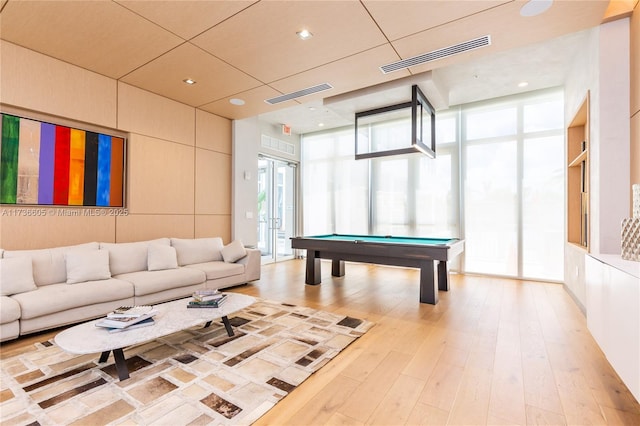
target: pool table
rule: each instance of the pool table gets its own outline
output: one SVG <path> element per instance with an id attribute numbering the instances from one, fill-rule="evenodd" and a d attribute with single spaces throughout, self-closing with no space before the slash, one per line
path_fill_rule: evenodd
<path id="1" fill-rule="evenodd" d="M 345 272 L 344 261 L 349 261 L 388 265 L 420 268 L 420 303 L 438 304 L 438 290 L 448 291 L 449 287 L 447 263 L 464 251 L 464 240 L 452 239 L 384 236 L 327 234 L 325 235 L 292 237 L 291 241 L 293 249 L 306 249 L 307 253 L 305 283 L 312 285 L 321 284 L 321 276 L 320 259 L 332 259 L 332 276 L 344 276 Z M 434 274 L 434 263 L 438 261 L 437 290 L 435 285 Z"/>

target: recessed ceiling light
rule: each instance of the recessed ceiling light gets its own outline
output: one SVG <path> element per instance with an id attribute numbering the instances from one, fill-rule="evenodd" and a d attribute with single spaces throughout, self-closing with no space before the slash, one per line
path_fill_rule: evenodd
<path id="1" fill-rule="evenodd" d="M 229 100 L 230 103 L 237 106 L 241 106 L 245 104 L 245 101 L 242 99 L 237 98 L 233 98 Z"/>
<path id="2" fill-rule="evenodd" d="M 518 83 L 518 87 L 522 87 L 521 88 L 528 86 L 529 83 L 525 81 L 521 81 L 523 82 Z"/>
<path id="3" fill-rule="evenodd" d="M 530 0 L 521 8 L 520 12 L 521 16 L 528 17 L 536 16 L 543 13 L 551 7 L 553 0 Z"/>
<path id="4" fill-rule="evenodd" d="M 319 128 L 320 127 L 323 127 L 324 125 L 324 123 L 318 123 Z"/>
<path id="5" fill-rule="evenodd" d="M 302 29 L 304 30 L 299 31 L 296 33 L 300 39 L 305 40 L 306 40 L 312 37 L 313 35 L 311 32 L 306 29 Z"/>
<path id="6" fill-rule="evenodd" d="M 196 83 L 196 81 L 192 79 L 188 78 L 186 79 L 184 79 L 183 82 L 189 85 L 192 85 Z"/>

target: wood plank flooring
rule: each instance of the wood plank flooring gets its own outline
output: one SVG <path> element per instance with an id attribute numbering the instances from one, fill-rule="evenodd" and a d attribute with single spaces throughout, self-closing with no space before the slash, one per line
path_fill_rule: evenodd
<path id="1" fill-rule="evenodd" d="M 303 305 L 371 320 L 377 325 L 305 382 L 258 421 L 255 425 L 505 425 L 543 424 L 554 425 L 640 425 L 640 406 L 617 376 L 587 330 L 585 318 L 561 285 L 474 276 L 451 275 L 451 291 L 439 293 L 441 302 L 436 306 L 418 303 L 419 270 L 350 263 L 346 264 L 346 275 L 340 278 L 330 277 L 330 262 L 322 262 L 322 285 L 310 286 L 304 284 L 304 260 L 293 260 L 263 267 L 261 280 L 230 290 L 271 300 Z M 35 340 L 42 340 L 42 335 L 0 345 L 0 359 L 17 354 Z"/>

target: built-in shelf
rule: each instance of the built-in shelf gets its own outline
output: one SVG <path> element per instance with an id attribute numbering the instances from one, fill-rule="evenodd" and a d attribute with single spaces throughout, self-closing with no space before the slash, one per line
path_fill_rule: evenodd
<path id="1" fill-rule="evenodd" d="M 567 241 L 589 251 L 590 229 L 589 219 L 590 221 L 589 180 L 590 173 L 589 164 L 589 93 L 588 93 L 575 114 L 567 129 Z"/>
<path id="2" fill-rule="evenodd" d="M 587 150 L 583 151 L 574 159 L 568 164 L 568 167 L 580 167 L 582 162 L 586 160 L 587 158 Z"/>

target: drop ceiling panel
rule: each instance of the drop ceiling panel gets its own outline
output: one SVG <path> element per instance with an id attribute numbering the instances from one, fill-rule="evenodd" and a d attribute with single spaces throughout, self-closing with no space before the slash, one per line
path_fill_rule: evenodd
<path id="1" fill-rule="evenodd" d="M 390 45 L 383 45 L 376 48 L 301 73 L 269 84 L 274 88 L 284 93 L 288 93 L 323 82 L 331 84 L 334 88 L 329 91 L 307 96 L 297 99 L 301 102 L 307 102 L 374 85 L 410 75 L 408 71 L 404 70 L 390 75 L 384 75 L 378 67 L 384 63 L 399 60 L 398 56 Z"/>
<path id="2" fill-rule="evenodd" d="M 182 42 L 180 38 L 111 1 L 88 1 L 84 2 L 68 1 L 10 1 L 3 10 L 1 34 L 2 38 L 14 43 L 113 78 L 118 78 Z"/>
<path id="3" fill-rule="evenodd" d="M 512 0 L 495 0 L 491 1 L 483 0 L 466 1 L 452 0 L 406 1 L 392 1 L 364 0 L 364 4 L 389 40 L 394 40 L 451 22 L 477 13 L 510 1 Z"/>
<path id="4" fill-rule="evenodd" d="M 187 1 L 166 0 L 162 1 L 116 0 L 120 4 L 179 36 L 187 40 L 199 34 L 239 12 L 256 1 Z"/>
<path id="5" fill-rule="evenodd" d="M 195 46 L 187 42 L 134 71 L 121 79 L 124 82 L 184 103 L 196 107 L 222 98 L 260 86 L 260 82 Z M 195 80 L 197 84 L 187 85 L 182 81 L 188 78 Z"/>
<path id="6" fill-rule="evenodd" d="M 293 132 L 297 134 L 307 134 L 324 130 L 353 125 L 354 121 L 354 114 L 341 115 L 336 113 L 333 108 L 329 108 L 322 105 L 322 101 L 316 102 L 305 103 L 303 106 L 282 109 L 268 114 L 268 118 L 262 115 L 260 118 L 267 122 L 274 124 L 286 124 L 291 126 Z"/>
<path id="7" fill-rule="evenodd" d="M 501 52 L 491 55 L 481 57 L 475 60 L 452 66 L 446 68 L 446 72 L 440 76 L 444 87 L 448 87 L 449 102 L 452 106 L 486 99 L 487 88 L 491 88 L 493 97 L 499 97 L 534 90 L 562 86 L 566 76 L 573 64 L 575 52 L 586 51 L 590 31 L 587 30 L 559 37 L 551 40 Z M 527 86 L 519 89 L 518 84 L 523 81 L 529 82 Z M 502 73 L 496 73 L 495 69 L 501 69 Z"/>
<path id="8" fill-rule="evenodd" d="M 491 35 L 491 44 L 492 45 L 410 68 L 413 74 L 458 63 L 519 46 L 524 46 L 598 25 L 607 7 L 607 2 L 585 1 L 556 1 L 548 11 L 536 17 L 522 17 L 519 12 L 525 1 L 518 1 L 502 5 L 461 20 L 407 37 L 392 43 L 403 59 L 421 54 L 486 35 Z M 501 25 L 494 24 L 501 21 Z"/>
<path id="9" fill-rule="evenodd" d="M 283 102 L 276 106 L 268 104 L 263 100 L 283 94 L 266 85 L 264 85 L 245 92 L 241 93 L 201 106 L 200 109 L 231 119 L 241 119 L 251 117 L 260 114 L 275 111 L 281 108 L 301 105 L 294 100 Z M 245 104 L 241 106 L 232 105 L 229 101 L 232 98 L 238 98 L 244 100 Z"/>
<path id="10" fill-rule="evenodd" d="M 387 41 L 365 9 L 359 2 L 351 1 L 330 2 L 318 1 L 265 1 L 254 5 L 199 36 L 193 39 L 193 43 L 262 81 L 268 83 L 354 54 L 386 43 Z M 301 40 L 295 34 L 304 27 L 313 33 L 313 37 L 307 40 Z"/>

